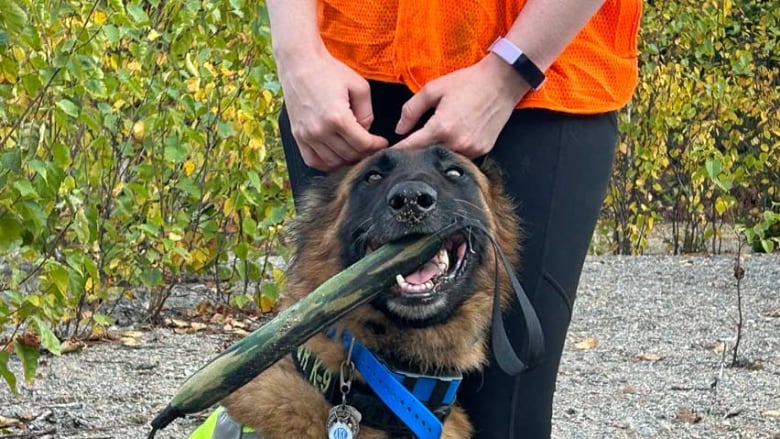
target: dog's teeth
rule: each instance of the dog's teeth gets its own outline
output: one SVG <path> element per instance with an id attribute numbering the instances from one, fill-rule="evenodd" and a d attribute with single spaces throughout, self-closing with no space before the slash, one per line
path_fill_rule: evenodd
<path id="1" fill-rule="evenodd" d="M 396 281 L 399 287 L 404 288 L 409 284 L 401 274 L 397 274 L 395 278 Z"/>
<path id="2" fill-rule="evenodd" d="M 442 274 L 446 272 L 449 268 L 449 256 L 447 251 L 445 248 L 441 248 L 437 256 L 439 261 L 438 265 Z"/>

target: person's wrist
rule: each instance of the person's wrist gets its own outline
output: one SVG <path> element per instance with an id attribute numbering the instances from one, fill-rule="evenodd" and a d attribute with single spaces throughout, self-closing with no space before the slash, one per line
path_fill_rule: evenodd
<path id="1" fill-rule="evenodd" d="M 272 51 L 275 59 L 278 65 L 286 65 L 301 62 L 307 62 L 314 58 L 324 55 L 327 51 L 319 35 L 315 34 L 311 35 L 301 34 L 300 35 L 280 37 L 272 39 Z"/>
<path id="2" fill-rule="evenodd" d="M 497 55 L 493 53 L 489 53 L 483 58 L 482 62 L 487 72 L 488 81 L 494 81 L 498 83 L 503 93 L 515 104 L 521 100 L 532 88 L 528 82 L 523 77 L 519 75 L 511 65 L 507 63 Z"/>

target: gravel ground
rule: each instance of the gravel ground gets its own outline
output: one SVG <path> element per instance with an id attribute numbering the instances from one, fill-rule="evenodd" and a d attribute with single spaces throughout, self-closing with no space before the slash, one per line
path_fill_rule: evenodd
<path id="1" fill-rule="evenodd" d="M 560 372 L 554 417 L 553 438 L 780 438 L 780 257 L 753 255 L 745 258 L 746 277 L 742 281 L 744 312 L 744 334 L 740 348 L 741 368 L 723 367 L 722 343 L 733 346 L 737 317 L 733 257 L 683 257 L 661 256 L 625 257 L 588 257 Z M 150 419 L 166 404 L 183 380 L 237 337 L 212 330 L 178 336 L 170 329 L 157 329 L 136 334 L 139 343 L 134 348 L 117 343 L 96 343 L 77 353 L 44 359 L 34 384 L 21 386 L 21 398 L 13 398 L 5 389 L 0 391 L 0 417 L 24 420 L 27 429 L 0 429 L 0 437 L 81 438 L 144 438 Z M 183 438 L 204 418 L 196 416 L 175 422 L 156 437 L 160 438 Z"/>

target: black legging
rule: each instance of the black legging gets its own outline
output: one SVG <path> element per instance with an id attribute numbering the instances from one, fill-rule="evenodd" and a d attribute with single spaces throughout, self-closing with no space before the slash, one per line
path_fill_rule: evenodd
<path id="1" fill-rule="evenodd" d="M 522 221 L 525 238 L 522 247 L 522 266 L 517 275 L 532 302 L 543 327 L 547 354 L 538 367 L 517 377 L 505 376 L 493 362 L 484 372 L 466 377 L 458 397 L 459 404 L 467 410 L 480 439 L 549 438 L 551 429 L 552 404 L 556 377 L 581 270 L 611 173 L 617 130 L 615 113 L 583 116 L 540 110 L 518 110 L 513 113 L 489 155 L 503 167 L 506 190 L 518 203 L 517 212 Z M 405 87 L 395 84 L 371 83 L 374 117 L 371 133 L 386 137 L 391 145 L 401 139 L 394 131 L 402 106 L 413 94 Z M 319 173 L 305 166 L 292 137 L 287 115 L 284 109 L 280 117 L 280 126 L 294 197 L 299 197 L 309 177 Z M 523 327 L 519 311 L 513 309 L 506 318 L 506 328 L 518 351 L 522 353 Z"/>

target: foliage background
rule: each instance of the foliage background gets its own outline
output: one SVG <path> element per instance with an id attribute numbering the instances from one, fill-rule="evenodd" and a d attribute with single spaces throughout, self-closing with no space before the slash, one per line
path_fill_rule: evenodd
<path id="1" fill-rule="evenodd" d="M 0 373 L 13 390 L 17 380 L 7 367 L 11 354 L 21 357 L 27 380 L 32 379 L 41 348 L 58 355 L 62 339 L 100 335 L 111 323 L 111 310 L 141 291 L 149 292 L 148 318 L 156 320 L 174 285 L 192 278 L 208 281 L 213 299 L 238 309 L 269 310 L 275 302 L 282 277 L 269 255 L 285 256 L 279 229 L 292 210 L 276 122 L 280 101 L 263 2 L 239 0 L 158 1 L 0 0 L 0 337 Z M 642 26 L 641 82 L 632 103 L 621 113 L 621 136 L 613 180 L 598 229 L 608 244 L 602 251 L 636 255 L 646 248 L 648 235 L 659 222 L 672 225 L 671 252 L 718 251 L 724 224 L 741 224 L 758 249 L 773 251 L 773 232 L 778 226 L 778 188 L 780 184 L 780 46 L 780 9 L 760 0 L 732 3 L 726 0 L 688 1 L 647 1 Z"/>

